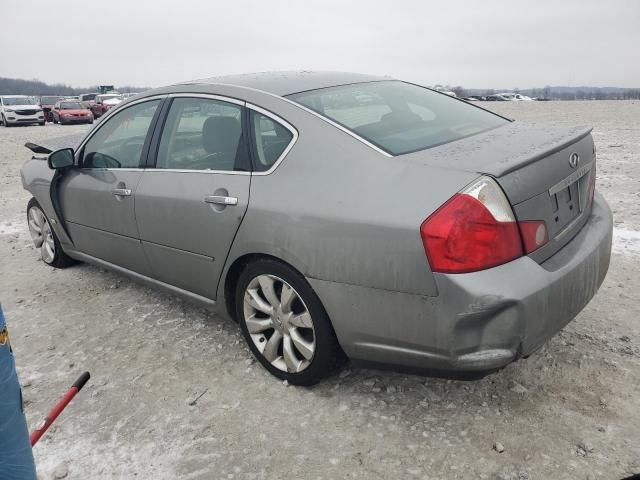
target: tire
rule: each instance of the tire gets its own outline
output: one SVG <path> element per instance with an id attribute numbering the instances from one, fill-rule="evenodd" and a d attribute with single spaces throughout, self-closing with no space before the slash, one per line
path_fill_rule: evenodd
<path id="1" fill-rule="evenodd" d="M 35 246 L 40 252 L 41 258 L 46 264 L 56 268 L 65 268 L 76 263 L 73 259 L 66 255 L 61 246 L 58 238 L 55 232 L 51 227 L 49 220 L 39 204 L 35 198 L 31 198 L 27 206 L 27 220 L 30 233 Z"/>
<path id="2" fill-rule="evenodd" d="M 46 121 L 42 122 L 39 122 L 40 127 L 41 126 L 45 126 L 46 122 Z"/>
<path id="3" fill-rule="evenodd" d="M 9 128 L 11 126 L 4 116 L 3 117 L 3 123 L 4 127 Z"/>
<path id="4" fill-rule="evenodd" d="M 345 356 L 340 347 L 328 316 L 320 300 L 304 277 L 298 272 L 282 262 L 271 259 L 260 259 L 247 265 L 239 276 L 235 293 L 235 311 L 243 334 L 254 356 L 271 374 L 291 384 L 305 386 L 312 385 L 333 372 L 343 363 Z"/>

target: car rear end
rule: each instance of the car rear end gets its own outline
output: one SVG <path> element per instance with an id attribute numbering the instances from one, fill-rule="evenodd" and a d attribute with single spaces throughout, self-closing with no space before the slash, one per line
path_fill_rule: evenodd
<path id="1" fill-rule="evenodd" d="M 595 192 L 596 161 L 594 143 L 588 128 L 536 128 L 509 121 L 466 103 L 392 81 L 338 87 L 296 94 L 289 97 L 352 132 L 389 157 L 388 161 L 397 165 L 397 174 L 391 177 L 405 186 L 401 194 L 396 186 L 386 186 L 386 200 L 396 206 L 392 223 L 401 222 L 408 235 L 416 232 L 415 249 L 423 249 L 424 269 L 433 276 L 436 288 L 419 296 L 405 287 L 395 265 L 392 271 L 398 279 L 393 287 L 369 288 L 364 277 L 355 286 L 311 280 L 326 304 L 343 348 L 353 358 L 447 370 L 483 371 L 498 368 L 522 356 L 530 354 L 574 318 L 594 296 L 608 271 L 612 234 L 612 215 L 604 199 Z M 443 196 L 435 178 L 466 179 L 459 189 Z M 400 180 L 401 173 L 422 176 L 424 191 L 411 190 L 415 178 Z M 416 203 L 426 205 L 419 221 L 412 214 Z M 398 265 L 407 253 L 398 245 L 395 260 Z M 374 171 L 360 182 L 378 182 Z M 371 209 L 379 211 L 380 198 L 373 198 Z M 367 272 L 367 265 L 360 265 L 360 272 Z M 372 97 L 366 104 L 359 98 Z"/>
<path id="2" fill-rule="evenodd" d="M 530 354 L 574 318 L 594 296 L 605 277 L 609 265 L 612 235 L 612 215 L 604 199 L 595 193 L 596 162 L 594 145 L 589 129 L 581 128 L 567 130 L 538 129 L 512 124 L 491 133 L 467 140 L 467 146 L 476 156 L 459 162 L 456 168 L 479 171 L 483 176 L 455 195 L 440 209 L 428 217 L 420 228 L 423 244 L 438 286 L 442 316 L 450 325 L 450 368 L 463 370 L 484 370 L 502 366 L 521 356 Z"/>

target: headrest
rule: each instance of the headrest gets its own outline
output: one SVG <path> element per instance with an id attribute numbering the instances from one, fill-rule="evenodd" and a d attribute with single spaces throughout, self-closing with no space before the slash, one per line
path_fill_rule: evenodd
<path id="1" fill-rule="evenodd" d="M 208 153 L 234 153 L 237 149 L 239 140 L 241 133 L 241 127 L 239 121 L 233 117 L 225 116 L 211 116 L 204 122 L 202 130 L 202 140 L 204 149 Z"/>

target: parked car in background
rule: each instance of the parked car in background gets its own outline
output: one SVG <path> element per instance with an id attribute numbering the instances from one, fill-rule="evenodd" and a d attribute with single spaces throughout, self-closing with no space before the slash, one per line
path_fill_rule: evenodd
<path id="1" fill-rule="evenodd" d="M 312 384 L 335 369 L 345 354 L 353 359 L 453 371 L 488 371 L 533 353 L 577 315 L 593 297 L 605 277 L 610 259 L 613 220 L 605 199 L 595 192 L 596 156 L 590 127 L 527 126 L 423 87 L 384 77 L 334 72 L 281 72 L 213 78 L 149 91 L 112 109 L 75 147 L 56 150 L 47 159 L 28 160 L 21 169 L 23 186 L 33 195 L 27 207 L 28 228 L 44 263 L 59 268 L 84 260 L 111 269 L 235 317 L 253 354 L 269 372 L 293 384 Z"/>
<path id="2" fill-rule="evenodd" d="M 439 85 L 435 85 L 437 86 L 432 87 L 432 89 L 441 93 L 448 95 L 448 96 L 457 97 L 456 93 L 450 90 L 445 87 Z"/>
<path id="3" fill-rule="evenodd" d="M 505 101 L 531 101 L 533 100 L 529 97 L 518 93 L 507 92 L 503 93 L 500 93 L 495 95 L 495 96 L 500 98 Z"/>
<path id="4" fill-rule="evenodd" d="M 78 99 L 88 107 L 91 104 L 95 102 L 95 97 L 100 94 L 96 92 L 97 93 L 91 93 L 79 94 Z"/>
<path id="5" fill-rule="evenodd" d="M 5 127 L 21 124 L 32 124 L 37 123 L 44 126 L 46 121 L 43 110 L 33 97 L 21 95 L 5 95 L 0 97 L 0 120 Z"/>
<path id="6" fill-rule="evenodd" d="M 40 106 L 44 112 L 45 120 L 49 122 L 53 122 L 53 116 L 51 112 L 52 109 L 55 104 L 64 97 L 62 96 L 41 96 L 39 102 Z"/>
<path id="7" fill-rule="evenodd" d="M 57 102 L 52 110 L 53 122 L 61 124 L 82 123 L 93 123 L 94 119 L 92 112 L 80 102 L 76 100 L 69 100 L 65 99 Z"/>
<path id="8" fill-rule="evenodd" d="M 130 93 L 126 93 L 122 94 L 123 100 L 126 100 L 133 97 L 137 95 L 137 93 L 136 92 L 132 92 Z"/>
<path id="9" fill-rule="evenodd" d="M 95 97 L 94 103 L 90 104 L 88 107 L 91 111 L 94 117 L 98 118 L 105 114 L 109 110 L 123 101 L 123 96 L 119 93 L 111 93 L 107 94 L 100 94 Z"/>

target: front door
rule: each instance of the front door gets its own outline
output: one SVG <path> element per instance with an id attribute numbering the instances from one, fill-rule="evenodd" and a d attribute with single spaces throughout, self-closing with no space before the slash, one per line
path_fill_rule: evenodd
<path id="1" fill-rule="evenodd" d="M 58 199 L 66 226 L 76 249 L 81 252 L 144 275 L 150 275 L 149 267 L 142 250 L 137 229 L 134 209 L 136 190 L 143 173 L 142 167 L 144 146 L 161 100 L 156 99 L 130 106 L 108 118 L 96 131 L 79 151 L 78 167 L 66 172 L 58 188 Z"/>
<path id="2" fill-rule="evenodd" d="M 246 132 L 243 132 L 243 108 L 241 102 L 203 96 L 192 97 L 177 97 L 172 99 L 164 126 L 155 155 L 155 168 L 146 169 L 137 187 L 135 211 L 142 245 L 154 277 L 163 282 L 211 299 L 215 299 L 217 284 L 233 239 L 246 211 L 249 198 L 250 177 Z"/>

